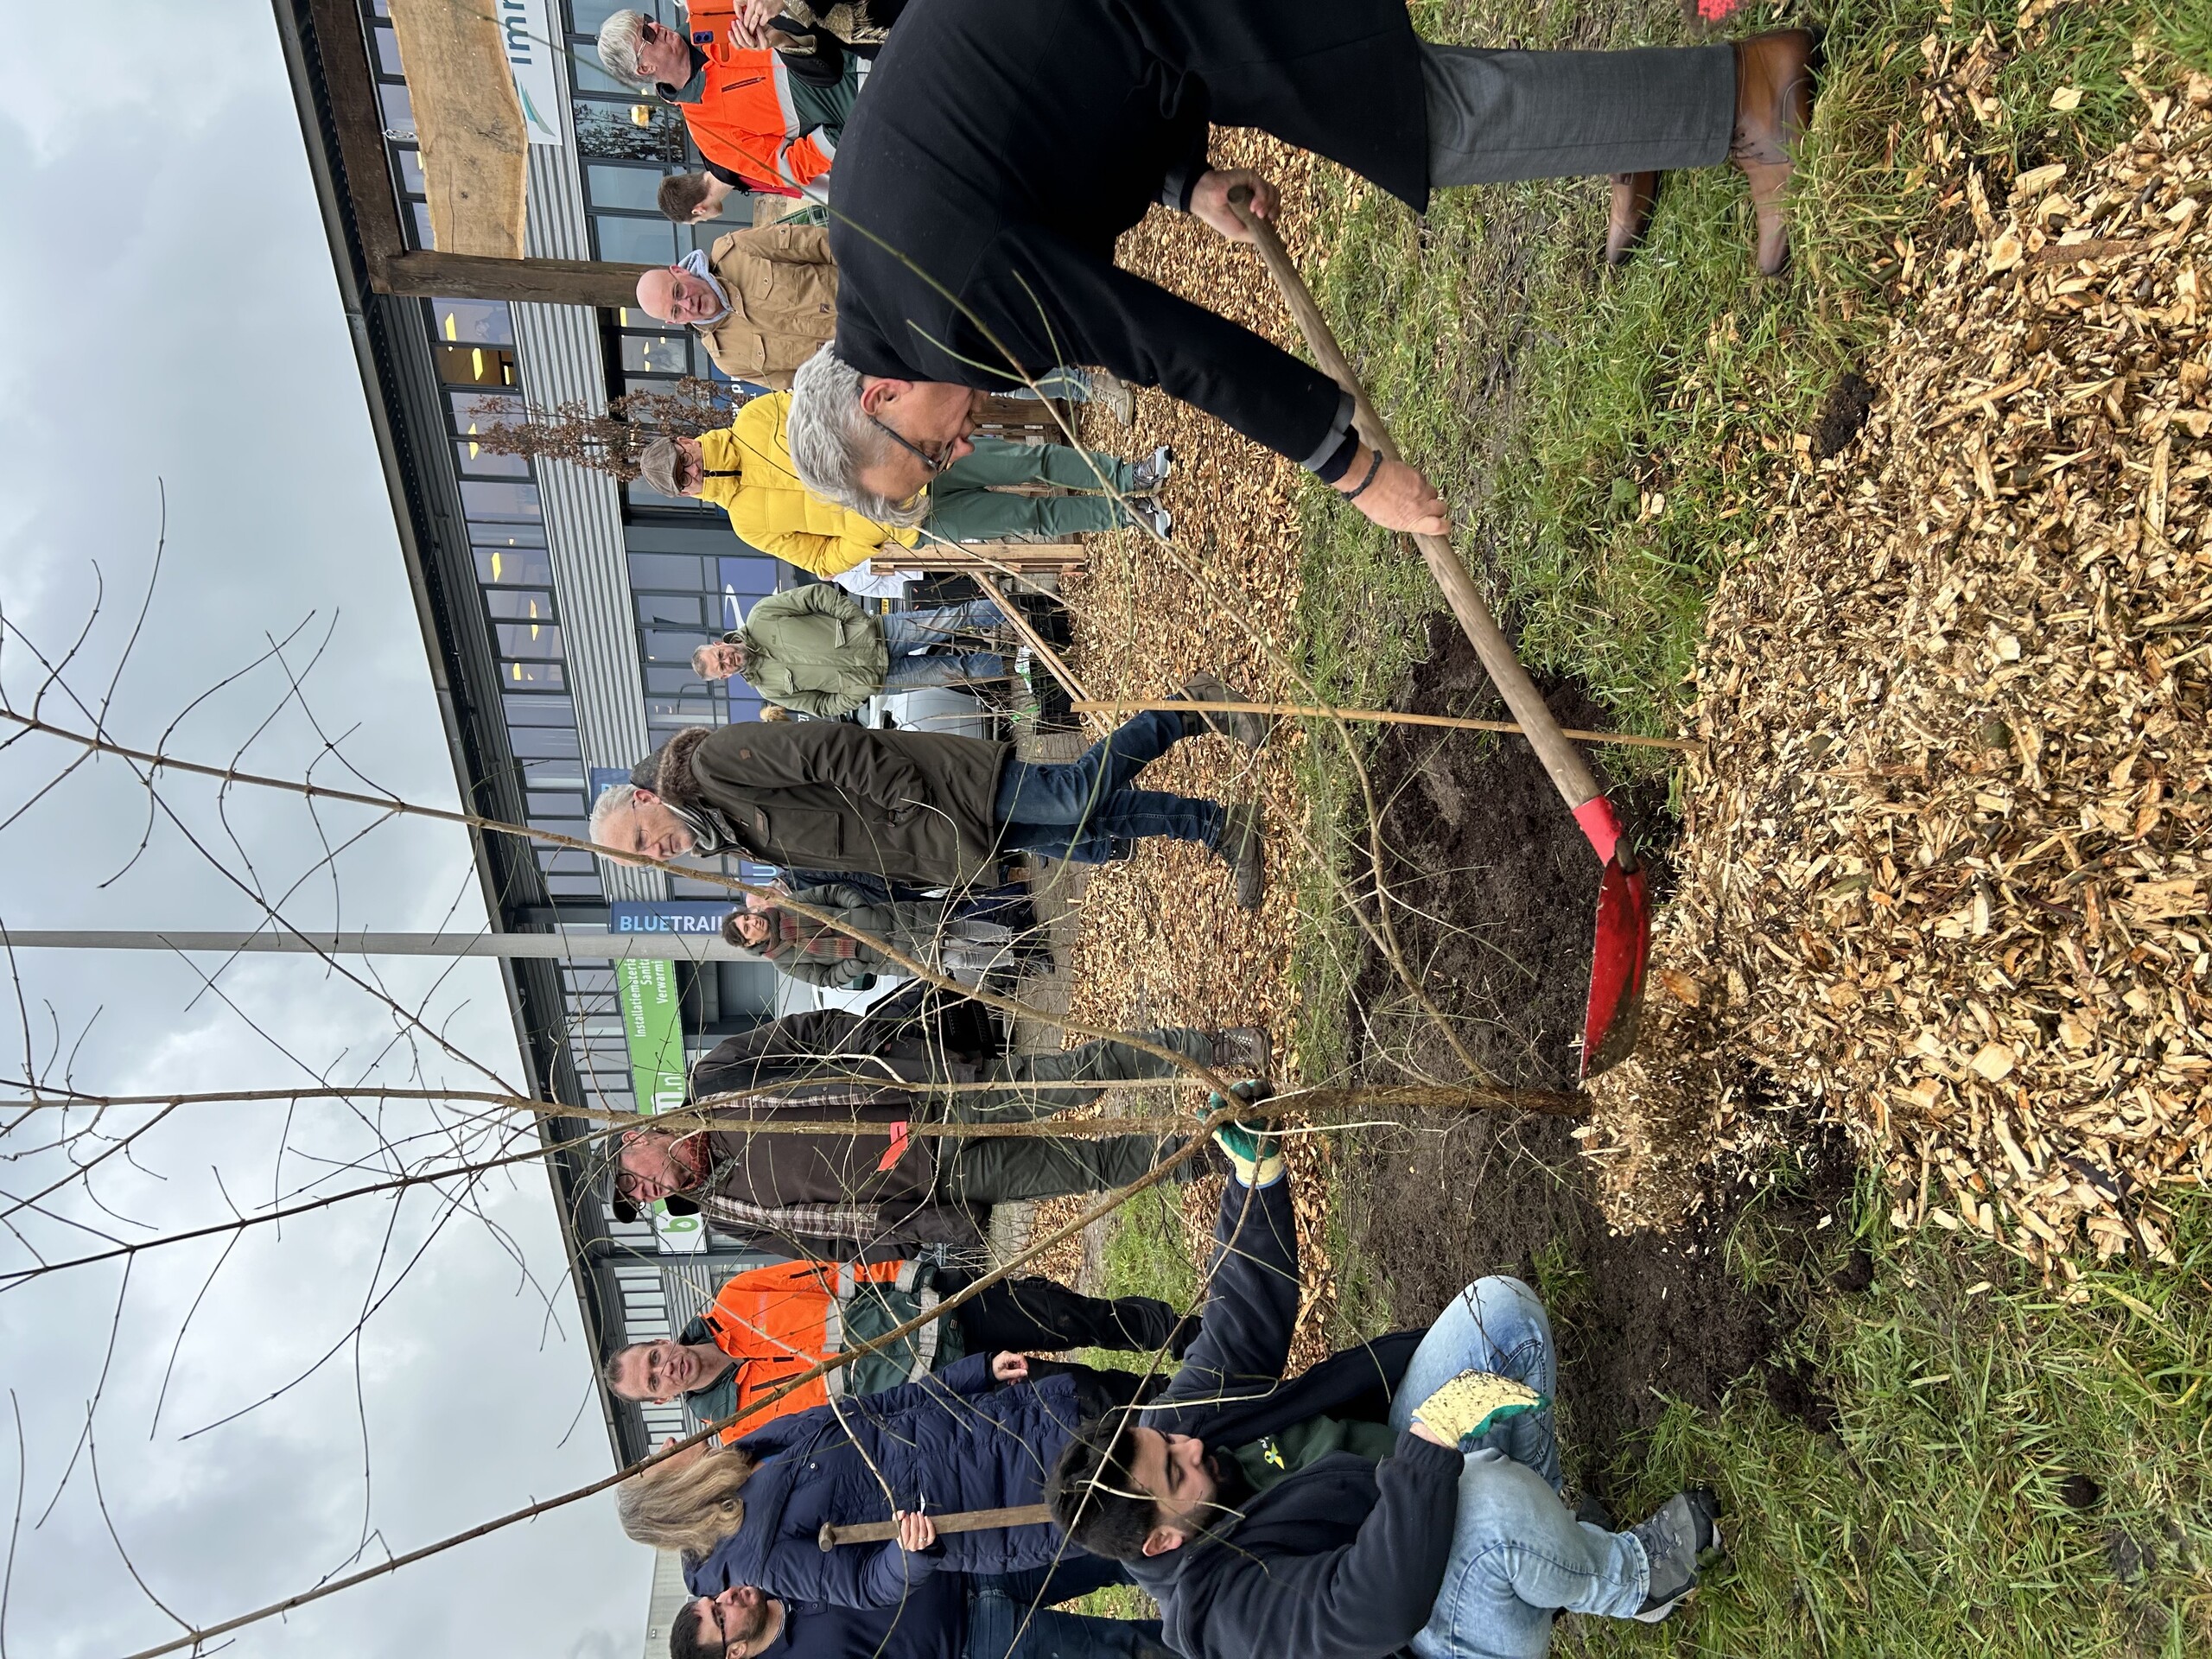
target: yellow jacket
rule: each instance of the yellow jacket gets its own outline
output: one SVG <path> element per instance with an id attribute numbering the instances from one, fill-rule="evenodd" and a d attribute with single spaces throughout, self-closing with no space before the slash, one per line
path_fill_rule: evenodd
<path id="1" fill-rule="evenodd" d="M 792 470 L 785 423 L 791 394 L 779 392 L 754 398 L 741 409 L 730 427 L 700 435 L 704 469 L 701 499 L 724 508 L 738 537 L 755 549 L 823 578 L 833 576 L 868 561 L 887 540 L 911 548 L 919 538 L 916 528 L 887 526 L 814 496 L 804 488 Z"/>

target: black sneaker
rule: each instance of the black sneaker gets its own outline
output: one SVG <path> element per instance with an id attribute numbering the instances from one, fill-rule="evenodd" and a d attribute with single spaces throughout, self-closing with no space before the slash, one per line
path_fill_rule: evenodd
<path id="1" fill-rule="evenodd" d="M 1264 1080 L 1271 1077 L 1271 1046 L 1267 1033 L 1258 1027 L 1241 1026 L 1217 1030 L 1211 1033 L 1213 1050 L 1211 1064 L 1217 1069 L 1242 1079 Z"/>
<path id="2" fill-rule="evenodd" d="M 1644 1548 L 1649 1563 L 1648 1592 L 1643 1605 L 1632 1617 L 1641 1622 L 1657 1623 L 1666 1618 L 1697 1587 L 1700 1558 L 1723 1547 L 1717 1523 L 1719 1500 L 1710 1489 L 1700 1487 L 1677 1493 L 1649 1518 L 1629 1529 Z"/>
<path id="3" fill-rule="evenodd" d="M 1254 751 L 1262 747 L 1276 725 L 1273 717 L 1247 712 L 1214 713 L 1198 708 L 1186 717 L 1186 730 L 1189 720 L 1196 719 L 1205 730 L 1224 735 Z M 1257 701 L 1233 691 L 1214 673 L 1203 671 L 1189 677 L 1176 700 L 1187 700 L 1199 704 Z"/>

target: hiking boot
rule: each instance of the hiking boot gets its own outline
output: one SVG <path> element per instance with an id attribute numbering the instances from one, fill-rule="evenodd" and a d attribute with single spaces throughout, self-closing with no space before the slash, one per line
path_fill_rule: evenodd
<path id="1" fill-rule="evenodd" d="M 1172 516 L 1154 497 L 1142 494 L 1126 497 L 1124 504 L 1132 523 L 1148 531 L 1158 539 L 1164 541 L 1169 538 L 1172 528 Z"/>
<path id="2" fill-rule="evenodd" d="M 1794 165 L 1791 151 L 1809 124 L 1812 102 L 1810 65 L 1814 41 L 1809 30 L 1789 29 L 1759 34 L 1736 43 L 1737 95 L 1730 158 L 1748 180 L 1758 226 L 1754 264 L 1761 276 L 1777 276 L 1789 261 L 1784 198 Z"/>
<path id="3" fill-rule="evenodd" d="M 1210 1033 L 1213 1048 L 1211 1065 L 1218 1071 L 1230 1072 L 1242 1078 L 1263 1079 L 1268 1077 L 1272 1052 L 1267 1033 L 1258 1027 L 1239 1026 Z"/>
<path id="4" fill-rule="evenodd" d="M 1126 383 L 1109 372 L 1096 368 L 1090 372 L 1090 402 L 1109 411 L 1117 423 L 1126 426 L 1133 423 L 1135 408 L 1133 391 Z"/>
<path id="5" fill-rule="evenodd" d="M 1624 265 L 1633 251 L 1642 244 L 1648 231 L 1656 200 L 1659 175 L 1655 171 L 1616 174 L 1611 175 L 1611 202 L 1605 252 L 1605 263 L 1610 266 Z"/>
<path id="6" fill-rule="evenodd" d="M 1256 804 L 1227 808 L 1217 847 L 1232 868 L 1236 880 L 1236 901 L 1241 910 L 1255 911 L 1262 902 L 1266 884 L 1264 848 L 1261 811 Z"/>
<path id="7" fill-rule="evenodd" d="M 1254 751 L 1262 747 L 1274 728 L 1274 718 L 1248 712 L 1211 713 L 1198 708 L 1185 716 L 1186 734 L 1195 734 L 1201 730 L 1224 735 Z M 1200 671 L 1189 678 L 1176 698 L 1200 704 L 1254 701 L 1231 691 L 1219 677 L 1210 671 Z"/>
<path id="8" fill-rule="evenodd" d="M 1723 1547 L 1717 1522 L 1719 1502 L 1710 1489 L 1699 1487 L 1676 1494 L 1645 1521 L 1629 1529 L 1644 1548 L 1649 1564 L 1648 1592 L 1643 1605 L 1632 1617 L 1643 1623 L 1657 1623 L 1667 1618 L 1695 1588 L 1700 1574 L 1700 1558 Z"/>
<path id="9" fill-rule="evenodd" d="M 1156 448 L 1152 455 L 1137 463 L 1133 469 L 1133 487 L 1137 493 L 1148 494 L 1155 492 L 1171 474 L 1173 461 L 1173 447 L 1163 444 Z"/>

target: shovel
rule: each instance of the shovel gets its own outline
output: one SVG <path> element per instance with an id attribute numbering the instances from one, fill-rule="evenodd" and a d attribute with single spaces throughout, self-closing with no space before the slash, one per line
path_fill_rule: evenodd
<path id="1" fill-rule="evenodd" d="M 1592 976 L 1586 1011 L 1581 1076 L 1586 1079 L 1625 1058 L 1634 1048 L 1650 943 L 1646 878 L 1610 801 L 1527 676 L 1459 557 L 1443 537 L 1418 535 L 1413 538 L 1482 663 L 1604 866 L 1598 898 Z M 1248 212 L 1250 191 L 1240 184 L 1229 193 L 1230 208 L 1248 231 L 1319 365 L 1354 398 L 1356 424 L 1362 439 L 1389 461 L 1401 459 L 1391 438 L 1272 226 Z"/>
<path id="2" fill-rule="evenodd" d="M 948 1513 L 931 1517 L 936 1531 L 940 1535 L 1050 1523 L 1052 1517 L 1048 1505 L 1038 1504 Z M 895 1520 L 837 1524 L 824 1521 L 817 1534 L 817 1545 L 824 1554 L 842 1545 L 887 1541 L 898 1536 Z"/>

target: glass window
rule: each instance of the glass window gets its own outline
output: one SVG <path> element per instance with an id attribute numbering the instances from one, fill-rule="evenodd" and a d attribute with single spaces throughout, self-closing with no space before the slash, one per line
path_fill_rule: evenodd
<path id="1" fill-rule="evenodd" d="M 431 301 L 434 334 L 442 341 L 509 346 L 514 344 L 512 315 L 505 302 L 438 297 Z"/>
<path id="2" fill-rule="evenodd" d="M 544 550 L 533 548 L 479 547 L 474 550 L 480 580 L 485 582 L 543 587 L 550 585 L 551 578 L 550 558 Z"/>
<path id="3" fill-rule="evenodd" d="M 776 561 L 763 556 L 734 556 L 717 559 L 717 584 L 725 594 L 736 594 L 750 600 L 777 591 Z"/>
<path id="4" fill-rule="evenodd" d="M 588 876 L 564 873 L 546 874 L 545 883 L 548 893 L 556 898 L 566 898 L 596 901 L 603 896 L 599 875 L 595 872 Z"/>
<path id="5" fill-rule="evenodd" d="M 427 249 L 434 249 L 435 245 L 435 238 L 426 203 L 418 200 L 410 200 L 408 206 L 416 233 L 416 245 Z"/>
<path id="6" fill-rule="evenodd" d="M 687 165 L 687 133 L 682 118 L 675 111 L 665 106 L 639 101 L 639 94 L 626 94 L 620 99 L 579 97 L 571 100 L 579 150 L 587 156 L 657 162 L 672 168 Z M 647 112 L 647 124 L 642 127 L 636 124 L 633 113 L 640 108 Z M 580 50 L 588 54 L 591 47 L 588 41 Z"/>
<path id="7" fill-rule="evenodd" d="M 703 587 L 701 559 L 687 556 L 631 553 L 627 558 L 632 589 L 669 589 L 696 592 Z"/>
<path id="8" fill-rule="evenodd" d="M 404 195 L 422 196 L 427 194 L 426 182 L 419 150 L 412 146 L 394 144 L 391 148 L 396 162 Z"/>
<path id="9" fill-rule="evenodd" d="M 406 86 L 390 82 L 379 82 L 377 88 L 385 130 L 391 134 L 413 139 L 416 136 L 416 124 L 411 108 L 411 100 Z"/>
<path id="10" fill-rule="evenodd" d="M 608 73 L 599 61 L 594 48 L 570 54 L 569 64 L 574 85 L 578 92 L 611 94 L 642 99 L 643 96 Z"/>
<path id="11" fill-rule="evenodd" d="M 513 727 L 509 732 L 511 751 L 519 759 L 580 759 L 578 735 L 572 727 Z"/>
<path id="12" fill-rule="evenodd" d="M 497 624 L 494 629 L 499 654 L 504 658 L 542 660 L 560 658 L 563 654 L 560 630 L 556 626 L 531 624 Z"/>
<path id="13" fill-rule="evenodd" d="M 460 485 L 464 511 L 471 519 L 514 518 L 528 521 L 543 520 L 537 486 L 530 484 L 483 481 L 464 481 Z"/>
<path id="14" fill-rule="evenodd" d="M 539 848 L 537 854 L 540 868 L 548 874 L 597 874 L 597 855 L 579 850 L 556 848 Z"/>
<path id="15" fill-rule="evenodd" d="M 507 662 L 500 664 L 499 670 L 502 684 L 511 689 L 520 687 L 536 687 L 555 690 L 565 690 L 565 673 L 562 664 L 550 662 Z"/>
<path id="16" fill-rule="evenodd" d="M 523 759 L 520 764 L 526 789 L 536 790 L 565 789 L 581 791 L 585 787 L 584 770 L 577 760 L 565 758 Z"/>
<path id="17" fill-rule="evenodd" d="M 378 25 L 371 29 L 375 43 L 377 65 L 380 73 L 395 77 L 403 76 L 404 73 L 393 29 Z"/>
<path id="18" fill-rule="evenodd" d="M 596 207 L 618 208 L 658 214 L 657 194 L 664 175 L 658 167 L 594 163 L 585 168 L 590 202 Z"/>
<path id="19" fill-rule="evenodd" d="M 662 493 L 640 480 L 631 480 L 625 485 L 632 506 L 671 509 L 690 512 L 704 511 L 709 505 L 697 498 L 668 496 Z"/>
<path id="20" fill-rule="evenodd" d="M 650 627 L 657 625 L 692 629 L 704 632 L 707 627 L 703 601 L 698 594 L 681 595 L 661 594 L 647 594 L 636 596 L 635 604 L 640 623 Z"/>
<path id="21" fill-rule="evenodd" d="M 587 817 L 582 795 L 574 791 L 534 792 L 529 795 L 527 811 L 531 821 L 563 817 Z"/>
<path id="22" fill-rule="evenodd" d="M 524 403 L 518 390 L 504 390 L 494 383 L 477 389 L 448 391 L 448 398 L 454 431 L 466 434 L 477 424 L 517 423 L 524 418 Z"/>
<path id="23" fill-rule="evenodd" d="M 660 218 L 624 217 L 595 213 L 592 219 L 598 245 L 598 257 L 606 262 L 651 264 L 671 264 L 677 256 L 676 226 L 670 221 Z"/>
<path id="24" fill-rule="evenodd" d="M 484 597 L 488 614 L 495 619 L 511 620 L 531 620 L 550 623 L 556 620 L 551 594 L 543 591 L 502 588 L 486 592 Z"/>
<path id="25" fill-rule="evenodd" d="M 575 721 L 573 701 L 566 696 L 524 696 L 507 697 L 505 703 L 506 718 L 511 726 L 573 725 Z"/>
<path id="26" fill-rule="evenodd" d="M 463 474 L 477 476 L 527 478 L 530 474 L 528 460 L 524 456 L 493 453 L 475 442 L 464 440 L 455 445 L 457 462 Z"/>
<path id="27" fill-rule="evenodd" d="M 682 633 L 646 631 L 642 634 L 647 662 L 671 665 L 688 664 L 690 656 L 698 645 L 706 642 L 707 637 L 702 629 Z"/>
<path id="28" fill-rule="evenodd" d="M 689 651 L 684 653 L 686 665 L 682 667 L 646 665 L 643 671 L 646 692 L 650 694 L 668 696 L 696 691 L 701 683 L 688 665 Z M 693 649 L 697 644 L 704 641 L 694 641 Z"/>
<path id="29" fill-rule="evenodd" d="M 626 374 L 687 375 L 691 370 L 691 341 L 688 331 L 657 334 L 626 333 L 620 336 L 621 365 Z"/>
<path id="30" fill-rule="evenodd" d="M 440 345 L 433 352 L 440 379 L 448 385 L 512 387 L 518 385 L 518 373 L 513 353 L 501 347 L 465 344 Z"/>

